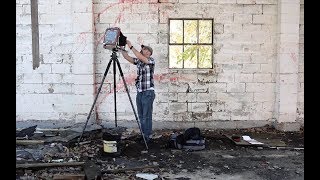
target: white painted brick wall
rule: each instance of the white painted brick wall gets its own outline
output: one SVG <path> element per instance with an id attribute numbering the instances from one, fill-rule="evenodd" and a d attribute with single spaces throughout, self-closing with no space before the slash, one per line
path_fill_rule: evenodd
<path id="1" fill-rule="evenodd" d="M 233 82 L 253 82 L 253 74 L 251 73 L 243 73 L 235 75 L 235 81 Z"/>
<path id="2" fill-rule="evenodd" d="M 149 45 L 155 50 L 153 56 L 156 60 L 155 80 L 156 88 L 156 97 L 154 105 L 154 121 L 193 121 L 192 113 L 198 113 L 201 120 L 201 114 L 207 114 L 203 121 L 228 120 L 270 120 L 274 117 L 277 83 L 281 85 L 279 96 L 283 101 L 278 118 L 289 120 L 295 107 L 299 109 L 299 118 L 303 118 L 304 74 L 304 2 L 300 1 L 300 6 L 294 1 L 280 0 L 198 0 L 122 1 L 124 2 L 102 0 L 93 2 L 88 0 L 55 2 L 39 0 L 40 55 L 41 61 L 39 68 L 33 70 L 32 65 L 30 1 L 19 0 L 16 4 L 16 19 L 17 35 L 16 42 L 20 45 L 16 56 L 17 78 L 17 120 L 37 119 L 42 120 L 49 119 L 60 120 L 65 119 L 80 122 L 85 121 L 94 97 L 94 87 L 98 87 L 112 52 L 102 48 L 102 38 L 107 27 L 120 27 L 125 36 L 137 47 L 142 44 Z M 214 52 L 213 56 L 214 70 L 174 70 L 168 69 L 168 18 L 214 18 Z M 108 119 L 113 120 L 114 116 L 113 97 L 113 75 L 111 66 L 97 104 L 100 120 Z M 118 116 L 123 120 L 133 120 L 134 116 L 126 93 L 117 71 L 117 101 L 120 107 Z M 127 79 L 131 97 L 135 101 L 136 90 L 134 86 L 136 67 L 128 62 L 118 53 L 124 75 Z M 25 106 L 31 105 L 33 100 L 44 106 L 35 108 Z M 291 97 L 297 97 L 297 104 L 287 105 Z M 277 64 L 282 71 L 277 78 Z M 282 8 L 280 13 L 278 3 L 289 8 Z M 207 110 L 215 112 L 208 116 Z M 285 91 L 291 93 L 285 96 Z M 286 43 L 279 44 L 279 40 Z M 298 74 L 292 73 L 298 70 Z M 283 48 L 277 49 L 278 45 Z M 279 57 L 282 61 L 278 62 Z"/>
<path id="3" fill-rule="evenodd" d="M 243 8 L 243 13 L 251 14 L 255 15 L 260 14 L 262 14 L 262 5 L 244 5 Z"/>
<path id="4" fill-rule="evenodd" d="M 72 10 L 72 1 L 57 2 L 51 1 L 39 1 L 39 14 L 38 18 L 39 22 L 40 66 L 34 70 L 32 69 L 31 32 L 31 22 L 30 5 L 23 5 L 21 11 L 17 10 L 17 34 L 25 37 L 18 39 L 19 48 L 17 52 L 17 56 L 21 56 L 22 63 L 17 65 L 18 72 L 22 73 L 17 81 L 17 97 L 24 97 L 17 99 L 17 120 L 75 120 L 77 111 L 74 107 L 74 91 L 79 92 L 78 86 L 74 86 L 74 78 L 72 71 L 74 65 L 74 61 L 73 57 L 77 55 L 76 45 L 75 37 L 79 31 L 79 28 L 75 29 L 74 23 L 81 24 L 81 28 L 88 26 L 91 32 L 92 23 L 86 24 L 93 18 L 90 12 L 87 17 L 73 14 L 77 11 Z M 92 91 L 84 90 L 88 99 L 93 100 L 92 94 L 93 90 L 91 87 Z M 91 1 L 79 1 L 82 5 L 86 3 L 89 7 Z M 79 21 L 74 21 L 73 16 L 84 18 Z M 23 47 L 23 44 L 28 44 L 28 48 Z M 29 4 L 21 1 L 19 3 Z M 92 44 L 92 41 L 86 41 Z M 92 48 L 90 52 L 92 55 Z M 91 85 L 93 83 L 91 78 Z"/>
<path id="5" fill-rule="evenodd" d="M 218 0 L 198 0 L 198 3 L 202 3 L 206 4 L 209 3 L 213 4 L 218 3 Z M 169 0 L 169 1 L 170 1 L 171 0 Z"/>
<path id="6" fill-rule="evenodd" d="M 266 4 L 262 6 L 263 12 L 263 14 L 277 15 L 277 12 L 278 8 L 277 10 L 278 6 L 276 5 L 268 5 Z"/>
<path id="7" fill-rule="evenodd" d="M 207 103 L 188 103 L 188 111 L 191 112 L 206 112 L 208 108 Z"/>
<path id="8" fill-rule="evenodd" d="M 227 92 L 245 92 L 245 83 L 228 83 L 227 86 Z"/>
<path id="9" fill-rule="evenodd" d="M 252 22 L 252 15 L 250 14 L 236 14 L 236 16 L 234 16 L 234 23 L 247 24 L 253 23 Z"/>
<path id="10" fill-rule="evenodd" d="M 235 4 L 236 2 L 236 0 L 218 0 L 218 4 Z"/>
<path id="11" fill-rule="evenodd" d="M 214 93 L 209 93 L 211 94 L 207 93 L 197 93 L 196 101 L 200 103 L 201 102 L 213 102 L 216 98 Z"/>
<path id="12" fill-rule="evenodd" d="M 195 93 L 178 93 L 178 102 L 196 102 L 197 100 L 197 94 Z M 160 100 L 163 98 L 159 98 Z"/>
<path id="13" fill-rule="evenodd" d="M 255 4 L 256 2 L 256 0 L 237 0 L 237 2 L 236 0 L 237 4 Z"/>
<path id="14" fill-rule="evenodd" d="M 260 64 L 243 64 L 243 67 L 241 72 L 244 73 L 255 73 L 260 71 Z"/>

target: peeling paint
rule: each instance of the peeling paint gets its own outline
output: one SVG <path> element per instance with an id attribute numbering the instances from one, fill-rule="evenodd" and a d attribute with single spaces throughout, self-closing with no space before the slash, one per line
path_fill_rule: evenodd
<path id="1" fill-rule="evenodd" d="M 197 113 L 192 112 L 191 117 L 193 118 L 191 119 L 202 120 L 208 118 L 210 118 L 212 116 L 212 112 Z"/>
<path id="2" fill-rule="evenodd" d="M 48 87 L 48 92 L 51 93 L 55 92 L 54 91 L 54 90 L 51 86 L 49 89 Z"/>

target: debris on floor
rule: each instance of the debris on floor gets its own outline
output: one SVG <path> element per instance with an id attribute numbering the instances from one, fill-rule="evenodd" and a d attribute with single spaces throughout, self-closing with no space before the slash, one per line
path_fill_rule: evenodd
<path id="1" fill-rule="evenodd" d="M 251 138 L 250 136 L 244 135 L 242 137 L 243 140 L 248 142 L 250 144 L 258 145 L 262 145 L 264 144 L 256 140 Z"/>
<path id="2" fill-rule="evenodd" d="M 227 163 L 226 160 L 233 161 L 239 157 L 239 153 L 243 152 L 247 153 L 249 149 L 253 148 L 253 154 L 256 146 L 273 147 L 280 144 L 283 147 L 295 147 L 297 151 L 303 150 L 304 144 L 303 131 L 294 133 L 289 132 L 287 133 L 279 132 L 268 127 L 262 129 L 218 130 L 211 130 L 201 129 L 201 135 L 205 140 L 205 148 L 200 151 L 189 151 L 185 149 L 178 149 L 174 148 L 170 145 L 171 137 L 174 133 L 183 134 L 187 131 L 183 129 L 169 130 L 155 130 L 152 136 L 152 142 L 148 145 L 150 149 L 146 150 L 145 146 L 141 141 L 141 135 L 139 130 L 121 127 L 113 128 L 88 128 L 83 135 L 82 141 L 78 144 L 77 141 L 81 132 L 72 128 L 64 129 L 41 129 L 34 127 L 29 127 L 27 131 L 19 131 L 16 142 L 16 179 L 78 179 L 134 179 L 138 178 L 153 179 L 164 179 L 163 174 L 182 173 L 188 174 L 196 170 L 209 169 L 218 174 L 222 172 L 226 173 L 235 171 L 234 162 Z M 245 135 L 263 144 L 251 144 L 242 137 Z M 253 166 L 244 163 L 242 169 L 252 169 Z M 241 137 L 239 142 L 235 141 L 234 134 Z M 230 149 L 231 154 L 223 154 L 219 155 L 219 152 L 229 152 Z M 118 134 L 115 143 L 112 135 Z M 301 174 L 293 173 L 294 175 L 303 176 L 303 169 Z M 299 157 L 302 155 L 298 152 L 294 157 Z M 223 158 L 223 161 L 218 161 L 217 158 Z M 255 149 L 260 151 L 268 149 L 261 149 Z M 243 147 L 242 143 L 248 143 Z M 256 155 L 251 158 L 259 158 Z M 270 162 L 266 166 L 271 166 Z M 300 167 L 296 161 L 293 161 Z M 276 169 L 282 171 L 285 169 Z"/>
<path id="3" fill-rule="evenodd" d="M 146 173 L 140 173 L 136 174 L 136 176 L 137 177 L 148 180 L 153 180 L 159 177 L 158 176 L 158 175 Z"/>

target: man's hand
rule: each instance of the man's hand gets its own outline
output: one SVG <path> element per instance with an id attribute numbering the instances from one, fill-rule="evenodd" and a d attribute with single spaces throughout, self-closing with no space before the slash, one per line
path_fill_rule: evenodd
<path id="1" fill-rule="evenodd" d="M 126 40 L 126 42 L 129 48 L 132 46 L 131 42 L 128 40 Z"/>
<path id="2" fill-rule="evenodd" d="M 125 46 L 119 46 L 119 49 L 123 51 L 127 51 L 125 49 Z"/>

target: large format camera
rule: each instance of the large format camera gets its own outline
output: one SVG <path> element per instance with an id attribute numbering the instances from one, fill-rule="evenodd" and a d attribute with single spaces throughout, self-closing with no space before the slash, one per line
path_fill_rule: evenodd
<path id="1" fill-rule="evenodd" d="M 113 28 L 107 28 L 104 35 L 103 47 L 106 49 L 113 50 L 117 50 L 120 46 L 124 46 L 126 45 L 126 41 L 127 37 L 123 35 L 120 29 L 121 28 L 115 27 L 111 27 Z"/>

